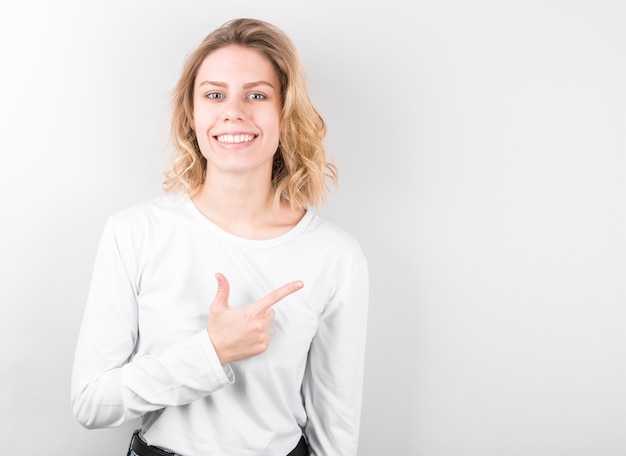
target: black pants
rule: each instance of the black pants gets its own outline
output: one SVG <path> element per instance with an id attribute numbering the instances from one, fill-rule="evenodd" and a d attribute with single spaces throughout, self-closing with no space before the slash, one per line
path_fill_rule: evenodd
<path id="1" fill-rule="evenodd" d="M 175 454 L 147 444 L 139 435 L 140 431 L 138 429 L 132 436 L 127 456 L 177 456 Z M 309 456 L 309 448 L 303 435 L 302 437 L 297 445 L 287 456 Z"/>

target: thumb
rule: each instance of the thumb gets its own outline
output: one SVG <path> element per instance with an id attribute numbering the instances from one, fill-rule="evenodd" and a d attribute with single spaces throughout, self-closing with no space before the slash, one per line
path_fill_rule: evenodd
<path id="1" fill-rule="evenodd" d="M 229 283 L 224 275 L 220 273 L 216 273 L 215 275 L 217 282 L 217 289 L 215 297 L 211 305 L 211 311 L 222 311 L 228 309 L 229 307 L 228 301 L 230 288 L 229 287 Z"/>

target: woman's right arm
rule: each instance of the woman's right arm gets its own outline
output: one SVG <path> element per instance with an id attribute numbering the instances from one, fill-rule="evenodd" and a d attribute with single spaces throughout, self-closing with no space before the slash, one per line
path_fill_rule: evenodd
<path id="1" fill-rule="evenodd" d="M 234 376 L 229 365 L 221 366 L 206 329 L 171 346 L 160 353 L 134 357 L 139 337 L 136 297 L 137 293 L 137 268 L 131 251 L 113 218 L 109 219 L 103 231 L 94 267 L 91 285 L 76 348 L 71 385 L 72 410 L 78 421 L 87 428 L 113 427 L 149 412 L 169 406 L 183 405 L 202 398 L 234 381 Z"/>

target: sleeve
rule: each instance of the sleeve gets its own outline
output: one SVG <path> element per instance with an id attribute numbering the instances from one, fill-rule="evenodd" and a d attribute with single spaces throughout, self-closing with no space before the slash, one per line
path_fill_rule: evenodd
<path id="1" fill-rule="evenodd" d="M 137 286 L 135 261 L 128 248 L 123 248 L 122 235 L 113 220 L 109 219 L 104 228 L 97 253 L 89 292 L 75 352 L 71 384 L 71 406 L 76 419 L 86 428 L 113 427 L 152 411 L 169 406 L 183 405 L 204 397 L 234 381 L 234 375 L 229 365 L 221 366 L 206 330 L 202 331 L 169 347 L 157 355 L 134 356 L 139 337 L 136 297 Z"/>
<path id="2" fill-rule="evenodd" d="M 334 299 L 329 303 L 321 316 L 317 332 L 312 342 L 303 384 L 303 393 L 307 416 L 307 423 L 305 431 L 313 456 L 329 456 L 334 455 L 355 456 L 357 452 L 363 384 L 367 316 L 369 301 L 369 281 L 367 264 L 365 258 L 361 258 L 350 271 Z"/>

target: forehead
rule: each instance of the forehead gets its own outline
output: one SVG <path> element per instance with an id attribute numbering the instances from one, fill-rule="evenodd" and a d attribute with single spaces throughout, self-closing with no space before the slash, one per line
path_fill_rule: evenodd
<path id="1" fill-rule="evenodd" d="M 274 84 L 278 82 L 278 77 L 271 61 L 264 55 L 258 51 L 245 47 L 232 45 L 215 50 L 207 55 L 202 62 L 199 68 L 196 78 L 196 86 L 204 81 L 215 81 L 234 84 L 243 83 L 259 80 L 266 80 Z"/>

